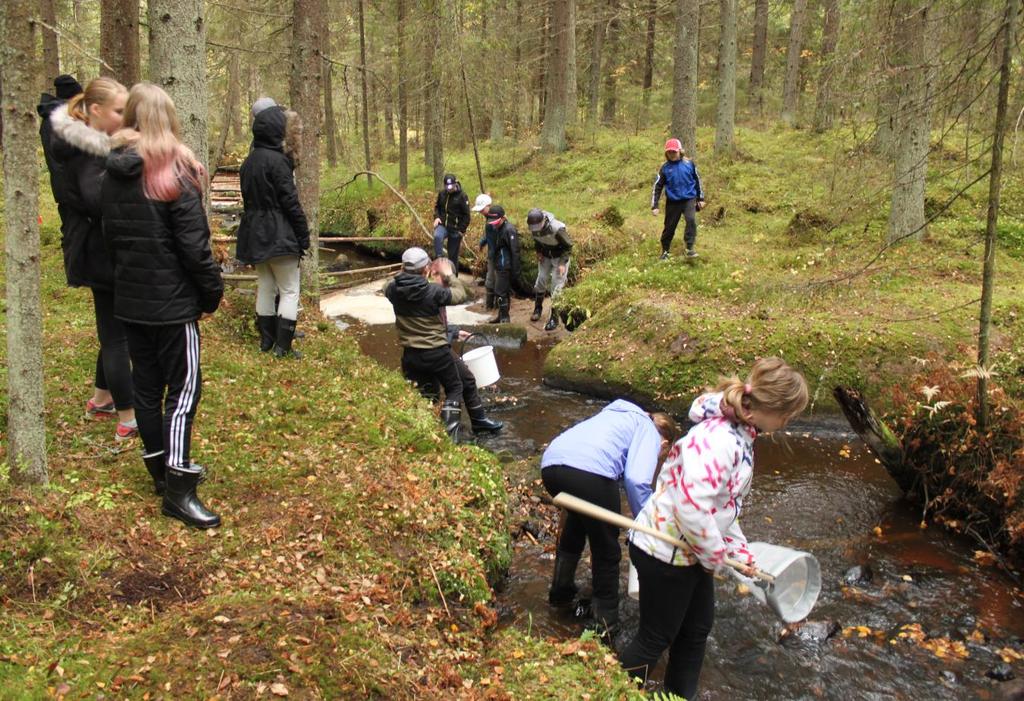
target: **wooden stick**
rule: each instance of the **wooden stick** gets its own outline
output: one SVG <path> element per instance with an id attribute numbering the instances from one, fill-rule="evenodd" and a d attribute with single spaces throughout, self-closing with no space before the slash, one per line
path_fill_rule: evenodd
<path id="1" fill-rule="evenodd" d="M 553 503 L 561 507 L 598 519 L 625 529 L 631 529 L 645 533 L 672 545 L 692 552 L 690 546 L 684 541 L 673 537 L 655 528 L 637 523 L 629 518 L 564 492 L 562 492 L 553 498 Z M 724 558 L 723 563 L 745 574 L 752 570 L 754 577 L 770 582 L 774 582 L 774 577 L 764 572 L 749 567 L 740 562 L 730 558 Z"/>
<path id="2" fill-rule="evenodd" d="M 436 586 L 448 617 L 451 618 L 451 614 L 447 603 L 440 584 L 433 566 L 433 564 L 428 562 L 428 564 Z"/>
<path id="3" fill-rule="evenodd" d="M 226 281 L 253 281 L 257 280 L 257 275 L 241 274 L 234 274 L 222 273 L 222 279 Z"/>
<path id="4" fill-rule="evenodd" d="M 379 237 L 368 236 L 364 237 L 321 237 L 317 239 L 321 243 L 361 243 L 381 241 L 406 241 L 408 237 L 400 237 L 396 236 L 386 237 Z M 213 242 L 222 243 L 228 243 L 237 242 L 237 236 L 212 236 Z"/>
<path id="5" fill-rule="evenodd" d="M 344 271 L 329 272 L 321 273 L 324 275 L 335 277 L 341 277 L 363 273 L 387 270 L 393 270 L 402 266 L 402 263 L 395 263 L 382 266 L 370 267 Z"/>

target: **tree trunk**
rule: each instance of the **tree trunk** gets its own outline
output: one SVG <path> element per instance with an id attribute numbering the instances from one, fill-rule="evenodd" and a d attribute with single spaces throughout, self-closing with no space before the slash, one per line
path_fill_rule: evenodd
<path id="1" fill-rule="evenodd" d="M 788 126 L 792 127 L 796 124 L 798 115 L 800 91 L 800 79 L 801 57 L 803 49 L 806 18 L 807 0 L 794 0 L 792 11 L 783 95 L 783 103 L 782 120 Z"/>
<path id="2" fill-rule="evenodd" d="M 332 53 L 330 25 L 329 21 L 324 24 L 322 37 L 325 55 L 321 63 L 323 87 L 323 109 L 324 113 L 323 122 L 328 165 L 332 168 L 336 167 L 338 159 L 337 134 L 334 109 L 333 88 L 333 65 L 328 58 Z"/>
<path id="3" fill-rule="evenodd" d="M 828 0 L 825 9 L 821 49 L 819 58 L 821 67 L 816 101 L 814 127 L 816 131 L 822 132 L 830 128 L 833 122 L 832 83 L 835 71 L 835 54 L 838 43 L 841 19 L 840 10 L 840 0 Z"/>
<path id="4" fill-rule="evenodd" d="M 699 0 L 677 0 L 676 37 L 674 60 L 672 123 L 672 133 L 681 140 L 688 155 L 694 158 L 696 151 L 697 93 Z"/>
<path id="5" fill-rule="evenodd" d="M 3 165 L 6 293 L 7 383 L 6 460 L 12 480 L 19 483 L 46 484 L 48 480 L 44 412 L 42 339 L 43 321 L 40 285 L 40 241 L 38 224 L 37 127 L 34 108 L 39 71 L 36 49 L 39 28 L 35 21 L 36 5 L 30 0 L 6 0 L 0 7 L 0 81 L 4 87 L 0 111 L 3 115 Z"/>
<path id="6" fill-rule="evenodd" d="M 896 0 L 896 29 L 894 50 L 895 68 L 899 77 L 898 100 L 895 115 L 895 147 L 894 170 L 888 240 L 894 242 L 910 238 L 921 239 L 925 232 L 925 187 L 930 137 L 932 74 L 931 67 L 930 34 L 934 29 L 929 20 L 929 8 L 931 4 L 928 0 Z"/>
<path id="7" fill-rule="evenodd" d="M 85 26 L 90 23 L 89 10 L 92 3 L 85 0 L 71 0 L 71 20 L 75 27 L 80 27 Z M 85 74 L 92 70 L 92 61 L 86 58 L 81 51 L 75 51 L 71 53 L 71 59 L 65 62 L 71 65 L 66 66 L 76 78 L 84 79 Z"/>
<path id="8" fill-rule="evenodd" d="M 364 20 L 364 0 L 357 0 L 360 49 L 362 110 L 363 145 L 365 170 L 372 171 L 370 144 L 368 84 L 366 54 L 366 46 Z M 367 174 L 367 183 L 372 186 L 372 176 Z"/>
<path id="9" fill-rule="evenodd" d="M 39 27 L 42 34 L 42 70 L 40 74 L 40 82 L 43 91 L 50 93 L 53 89 L 52 80 L 61 74 L 59 43 L 59 38 L 55 30 L 58 26 L 55 2 L 54 0 L 39 0 L 39 11 L 42 21 L 51 28 Z"/>
<path id="10" fill-rule="evenodd" d="M 997 242 L 1003 160 L 1003 148 L 1007 124 L 1008 98 L 1014 49 L 1016 45 L 1015 27 L 1020 11 L 1021 0 L 1007 0 L 1002 27 L 1000 78 L 992 148 L 982 286 L 982 295 L 979 322 L 978 365 L 985 370 L 989 369 L 989 341 L 991 325 L 991 309 L 994 284 L 995 250 Z M 989 402 L 986 376 L 983 371 L 978 378 L 978 429 L 983 432 L 989 423 Z"/>
<path id="11" fill-rule="evenodd" d="M 571 125 L 576 123 L 577 119 L 578 105 L 577 61 L 577 42 L 576 37 L 577 15 L 577 0 L 565 0 L 568 6 L 569 19 L 567 28 L 566 47 L 566 105 L 567 123 Z"/>
<path id="12" fill-rule="evenodd" d="M 606 31 L 607 19 L 602 12 L 595 12 L 594 23 L 591 42 L 591 48 L 590 67 L 588 77 L 588 89 L 587 124 L 590 129 L 597 126 L 598 111 L 600 96 L 601 70 Z M 598 0 L 597 8 L 600 9 L 602 5 L 602 0 Z"/>
<path id="13" fill-rule="evenodd" d="M 445 103 L 442 87 L 441 74 L 442 67 L 438 56 L 441 46 L 441 7 L 438 0 L 426 0 L 428 37 L 425 43 L 427 51 L 425 92 L 426 126 L 426 142 L 429 155 L 428 164 L 432 170 L 435 190 L 440 188 L 443 180 L 444 170 L 443 129 L 443 111 Z"/>
<path id="14" fill-rule="evenodd" d="M 767 47 L 767 35 L 769 0 L 755 0 L 753 41 L 749 87 L 749 104 L 754 113 L 759 117 L 763 116 L 764 98 L 764 78 Z"/>
<path id="15" fill-rule="evenodd" d="M 513 84 L 513 107 L 512 120 L 513 136 L 518 140 L 523 119 L 522 109 L 525 102 L 524 87 L 522 77 L 523 71 L 516 69 L 514 73 Z M 513 66 L 517 68 L 521 65 L 522 53 L 522 41 L 521 32 L 514 32 L 512 40 L 514 45 L 513 56 Z M 515 27 L 522 26 L 523 18 L 523 0 L 515 0 Z"/>
<path id="16" fill-rule="evenodd" d="M 398 76 L 397 81 L 399 157 L 399 186 L 404 192 L 408 187 L 408 101 L 406 77 L 407 73 L 406 41 L 407 0 L 397 0 L 397 18 L 396 23 Z"/>
<path id="17" fill-rule="evenodd" d="M 837 387 L 833 391 L 833 395 L 854 431 L 868 446 L 904 493 L 910 492 L 916 480 L 916 472 L 905 462 L 903 448 L 899 440 L 882 420 L 873 411 L 857 390 L 851 388 Z"/>
<path id="18" fill-rule="evenodd" d="M 648 0 L 646 11 L 646 21 L 644 67 L 642 85 L 644 108 L 649 105 L 651 89 L 653 85 L 654 55 L 656 32 L 656 24 L 658 4 L 658 0 Z"/>
<path id="19" fill-rule="evenodd" d="M 101 74 L 110 75 L 123 84 L 129 87 L 138 82 L 140 77 L 139 23 L 139 0 L 100 0 L 100 56 L 113 70 L 100 66 Z M 167 28 L 155 29 L 154 18 L 161 18 L 165 13 L 172 13 L 176 16 L 181 13 L 199 18 L 199 26 L 194 26 L 190 33 L 180 24 L 174 24 L 170 31 L 183 33 L 181 38 L 186 40 L 185 33 L 202 36 L 200 55 L 205 59 L 205 28 L 202 24 L 205 13 L 199 0 L 154 0 L 149 8 L 150 38 L 151 43 L 156 30 L 158 36 Z M 173 47 L 158 46 L 158 60 L 165 60 L 165 53 Z M 156 73 L 152 67 L 154 59 L 152 43 L 150 47 L 150 78 Z M 175 93 L 168 90 L 179 109 Z M 159 12 L 154 13 L 153 4 Z M 202 70 L 205 77 L 205 62 Z"/>
<path id="20" fill-rule="evenodd" d="M 319 272 L 319 210 L 320 166 L 321 99 L 322 59 L 320 49 L 324 45 L 321 34 L 326 26 L 326 0 L 293 0 L 289 92 L 291 108 L 297 112 L 303 123 L 298 166 L 295 175 L 301 204 L 308 220 L 310 232 L 310 248 L 302 260 L 303 288 L 307 295 L 318 303 L 320 293 Z"/>
<path id="21" fill-rule="evenodd" d="M 609 0 L 609 17 L 608 30 L 605 40 L 604 85 L 602 111 L 602 124 L 609 125 L 614 124 L 617 108 L 617 84 L 618 80 L 617 65 L 620 29 L 621 23 L 618 16 L 620 8 L 620 0 Z"/>
<path id="22" fill-rule="evenodd" d="M 736 89 L 737 25 L 736 0 L 719 0 L 720 12 L 720 27 L 718 87 L 718 100 L 716 120 L 715 154 L 727 154 L 732 152 L 734 147 L 735 97 Z"/>
<path id="23" fill-rule="evenodd" d="M 149 34 L 150 80 L 164 89 L 174 101 L 184 142 L 192 149 L 203 166 L 207 168 L 210 155 L 208 144 L 206 60 L 206 27 L 203 0 L 150 0 L 148 8 Z"/>
<path id="24" fill-rule="evenodd" d="M 237 51 L 231 51 L 228 60 L 228 89 L 226 98 L 224 102 L 220 130 L 220 134 L 211 163 L 211 169 L 215 171 L 219 164 L 226 150 L 228 138 L 237 112 L 240 99 L 239 58 Z"/>
<path id="25" fill-rule="evenodd" d="M 571 29 L 569 24 L 571 0 L 567 1 L 554 1 L 551 17 L 551 39 L 548 55 L 544 121 L 540 137 L 541 145 L 545 150 L 556 152 L 564 151 L 566 147 L 566 140 L 565 136 L 567 119 L 568 83 L 568 61 L 567 56 L 569 41 L 568 36 Z"/>

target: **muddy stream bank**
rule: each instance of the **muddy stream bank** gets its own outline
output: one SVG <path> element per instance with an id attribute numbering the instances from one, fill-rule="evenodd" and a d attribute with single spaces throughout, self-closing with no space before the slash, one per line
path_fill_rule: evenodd
<path id="1" fill-rule="evenodd" d="M 703 670 L 700 699 L 1000 699 L 1016 684 L 991 678 L 1024 674 L 1018 656 L 1024 644 L 1024 596 L 1001 572 L 976 560 L 974 544 L 932 525 L 924 527 L 884 470 L 838 419 L 794 426 L 789 432 L 757 440 L 754 487 L 743 514 L 747 537 L 811 551 L 821 561 L 824 591 L 808 623 L 787 630 L 751 597 L 738 594 L 732 581 L 718 581 L 716 618 Z M 539 484 L 538 457 L 548 442 L 563 429 L 599 410 L 607 401 L 544 386 L 541 369 L 550 344 L 529 339 L 520 346 L 497 340 L 496 356 L 503 379 L 481 393 L 493 416 L 507 424 L 501 435 L 479 438 L 478 444 L 499 454 L 507 465 L 515 503 L 517 532 L 513 562 L 497 603 L 505 621 L 531 633 L 567 640 L 579 636 L 583 623 L 567 613 L 553 611 L 546 603 L 558 517 Z M 364 353 L 387 366 L 398 369 L 401 350 L 396 341 L 389 304 L 379 293 L 380 281 L 325 295 L 321 308 L 347 332 L 355 335 Z M 622 548 L 623 631 L 616 644 L 626 642 L 636 629 L 637 605 L 625 596 L 626 554 Z M 479 324 L 486 318 L 473 307 L 450 310 L 451 323 Z M 589 589 L 589 566 L 585 557 L 577 576 L 584 597 Z"/>

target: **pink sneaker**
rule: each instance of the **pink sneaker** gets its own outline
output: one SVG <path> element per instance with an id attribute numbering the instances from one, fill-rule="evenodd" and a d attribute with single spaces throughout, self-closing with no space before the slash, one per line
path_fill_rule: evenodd
<path id="1" fill-rule="evenodd" d="M 86 409 L 86 418 L 101 420 L 112 418 L 116 415 L 116 409 L 113 402 L 107 404 L 101 405 L 94 403 L 92 399 L 88 399 Z"/>
<path id="2" fill-rule="evenodd" d="M 120 422 L 118 422 L 115 434 L 115 439 L 117 442 L 128 440 L 135 437 L 139 434 L 137 423 L 128 424 Z"/>

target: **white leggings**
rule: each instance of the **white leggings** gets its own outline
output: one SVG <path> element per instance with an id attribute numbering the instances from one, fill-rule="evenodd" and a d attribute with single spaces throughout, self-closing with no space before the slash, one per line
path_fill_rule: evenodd
<path id="1" fill-rule="evenodd" d="M 297 319 L 300 285 L 300 259 L 295 256 L 279 256 L 256 265 L 257 281 L 256 313 L 261 316 L 278 316 L 293 321 Z M 281 297 L 275 310 L 275 297 L 278 293 Z"/>

